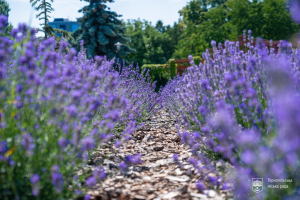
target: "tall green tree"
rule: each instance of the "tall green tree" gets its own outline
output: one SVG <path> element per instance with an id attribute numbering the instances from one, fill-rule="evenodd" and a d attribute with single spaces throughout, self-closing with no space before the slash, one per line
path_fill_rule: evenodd
<path id="1" fill-rule="evenodd" d="M 209 45 L 206 41 L 204 41 L 200 33 L 192 33 L 186 37 L 183 37 L 176 46 L 176 49 L 172 57 L 176 59 L 188 58 L 189 55 L 194 55 L 200 56 L 202 52 L 204 52 L 207 47 L 208 49 Z"/>
<path id="2" fill-rule="evenodd" d="M 144 38 L 146 37 L 144 32 L 145 22 L 142 21 L 138 19 L 139 20 L 129 20 L 125 23 L 124 21 L 124 25 L 126 28 L 126 33 L 130 38 L 130 39 L 126 44 L 131 47 L 135 49 L 137 51 L 126 56 L 126 60 L 128 60 L 130 62 L 134 62 L 135 64 L 139 64 L 139 66 L 141 66 L 145 63 L 143 63 L 144 56 L 147 50 L 146 48 L 146 44 Z"/>
<path id="3" fill-rule="evenodd" d="M 40 13 L 35 16 L 38 18 L 40 19 L 38 20 L 43 20 L 43 23 L 39 24 L 42 26 L 42 30 L 39 31 L 45 32 L 44 33 L 44 38 L 46 38 L 50 36 L 53 31 L 53 29 L 52 27 L 48 25 L 49 19 L 50 18 L 51 18 L 49 14 L 54 10 L 52 7 L 51 2 L 52 4 L 54 0 L 30 0 L 30 2 L 32 5 L 33 8 L 34 6 L 36 11 L 40 11 Z M 41 4 L 38 4 L 39 3 Z"/>
<path id="4" fill-rule="evenodd" d="M 10 10 L 9 5 L 5 0 L 0 0 L 0 15 L 4 14 L 4 16 L 5 14 L 8 18 Z"/>
<path id="5" fill-rule="evenodd" d="M 140 19 L 136 20 L 129 20 L 125 23 L 126 29 L 126 34 L 130 36 L 130 40 L 127 44 L 138 51 L 129 55 L 125 58 L 129 61 L 133 61 L 136 65 L 137 62 L 140 66 L 144 64 L 165 64 L 172 56 L 175 50 L 175 47 L 181 36 L 182 30 L 179 24 L 175 23 L 173 27 L 169 25 L 165 26 L 161 20 L 158 21 L 155 26 L 146 20 L 142 21 Z"/>
<path id="6" fill-rule="evenodd" d="M 8 17 L 9 17 L 9 13 L 11 9 L 9 8 L 9 4 L 4 0 L 0 0 L 0 15 L 2 15 L 2 14 L 7 16 Z M 9 35 L 10 32 L 12 28 L 12 25 L 11 24 L 7 24 L 7 26 L 4 32 L 4 33 Z"/>
<path id="7" fill-rule="evenodd" d="M 227 14 L 230 19 L 230 23 L 236 27 L 238 33 L 241 34 L 243 30 L 252 30 L 252 35 L 255 37 L 262 37 L 265 39 L 271 39 L 276 40 L 287 39 L 293 34 L 297 32 L 298 30 L 297 24 L 293 22 L 286 8 L 286 4 L 285 0 L 265 0 L 261 1 L 257 0 L 229 0 L 226 2 L 227 10 Z"/>
<path id="8" fill-rule="evenodd" d="M 176 49 L 173 55 L 174 58 L 186 58 L 190 54 L 199 56 L 206 48 L 210 46 L 210 39 L 219 40 L 221 42 L 226 38 L 229 28 L 226 26 L 224 26 L 228 20 L 226 16 L 224 4 L 227 0 L 192 0 L 181 10 L 179 12 L 181 19 L 180 24 L 184 27 L 181 39 L 176 47 Z"/>
<path id="9" fill-rule="evenodd" d="M 185 58 L 190 54 L 199 56 L 207 47 L 211 47 L 211 40 L 223 43 L 226 39 L 233 40 L 237 39 L 243 32 L 243 30 L 252 30 L 252 35 L 255 37 L 261 37 L 274 40 L 287 39 L 298 31 L 299 27 L 293 22 L 287 9 L 285 0 L 204 0 L 193 0 L 179 12 L 182 18 L 180 23 L 184 25 L 184 29 L 181 40 L 179 41 L 173 56 L 175 58 Z"/>
<path id="10" fill-rule="evenodd" d="M 80 26 L 73 34 L 76 41 L 73 45 L 79 49 L 81 40 L 84 40 L 84 45 L 87 49 L 87 54 L 90 58 L 95 55 L 105 55 L 109 58 L 117 57 L 117 50 L 115 44 L 118 42 L 125 44 L 129 41 L 125 34 L 125 27 L 122 26 L 122 22 L 116 17 L 122 17 L 115 12 L 111 11 L 105 4 L 107 1 L 112 3 L 114 0 L 83 0 L 90 4 L 84 7 L 78 11 L 83 13 L 83 17 L 77 19 Z M 134 52 L 134 49 L 132 49 L 126 45 L 123 45 L 120 50 L 119 54 L 121 58 L 125 58 L 130 53 Z"/>
<path id="11" fill-rule="evenodd" d="M 277 40 L 285 39 L 289 39 L 292 35 L 299 31 L 299 24 L 294 23 L 291 18 L 287 8 L 286 5 L 285 0 L 264 0 L 263 4 L 264 22 L 262 29 L 262 34 L 263 38 Z"/>
<path id="12" fill-rule="evenodd" d="M 236 27 L 231 24 L 227 23 L 229 20 L 228 16 L 226 14 L 226 10 L 225 6 L 219 6 L 211 8 L 208 12 L 207 11 L 204 15 L 204 16 L 206 20 L 201 23 L 198 27 L 197 32 L 201 33 L 202 39 L 208 43 L 209 43 L 213 40 L 217 42 L 217 43 L 221 42 L 222 44 L 227 39 L 231 40 L 235 40 L 238 36 L 237 32 Z"/>
<path id="13" fill-rule="evenodd" d="M 165 28 L 163 24 L 162 20 L 158 20 L 155 26 L 155 27 L 160 33 L 164 33 L 165 32 Z"/>

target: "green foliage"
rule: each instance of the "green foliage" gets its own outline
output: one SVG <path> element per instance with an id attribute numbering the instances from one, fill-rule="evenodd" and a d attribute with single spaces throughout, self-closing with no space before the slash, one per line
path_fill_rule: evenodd
<path id="1" fill-rule="evenodd" d="M 203 59 L 199 56 L 197 56 L 193 57 L 193 58 L 195 65 L 199 66 L 199 65 L 202 60 Z"/>
<path id="2" fill-rule="evenodd" d="M 186 24 L 190 24 L 188 23 L 195 24 L 200 24 L 205 20 L 204 17 L 204 13 L 208 11 L 208 7 L 209 3 L 208 0 L 192 0 L 181 10 L 179 12 L 180 16 L 184 17 L 183 18 L 183 23 Z"/>
<path id="3" fill-rule="evenodd" d="M 147 64 L 143 65 L 141 69 L 142 69 L 142 72 L 145 68 L 146 72 L 145 70 L 146 74 L 149 69 L 149 75 L 150 75 L 152 79 L 156 76 L 158 76 L 160 79 L 162 76 L 162 74 L 169 73 L 168 65 L 164 64 Z"/>
<path id="4" fill-rule="evenodd" d="M 9 8 L 9 4 L 4 0 L 0 0 L 0 15 L 4 14 L 5 15 L 8 17 L 9 17 L 9 13 L 11 9 Z M 10 35 L 10 33 L 13 27 L 12 24 L 8 24 L 5 30 L 4 29 L 4 34 L 6 35 Z"/>
<path id="5" fill-rule="evenodd" d="M 218 22 L 217 27 L 219 27 L 221 21 L 224 21 L 223 17 L 216 17 L 214 13 L 210 15 L 206 15 L 209 10 L 209 5 L 213 8 L 216 6 L 222 5 L 223 0 L 218 1 L 206 0 L 191 0 L 181 11 L 180 9 L 179 13 L 182 18 L 180 24 L 184 27 L 182 39 L 178 43 L 175 51 L 172 57 L 178 59 L 182 58 L 186 58 L 190 55 L 201 55 L 204 50 L 209 47 L 210 39 L 205 40 L 205 36 L 204 38 L 203 35 L 209 36 L 210 33 L 204 33 L 203 31 L 213 32 L 217 33 L 222 34 L 216 30 L 212 29 L 216 21 Z M 207 22 L 205 25 L 203 23 L 212 17 L 216 20 Z M 205 27 L 209 25 L 209 28 Z"/>
<path id="6" fill-rule="evenodd" d="M 180 24 L 184 27 L 181 39 L 176 46 L 176 49 L 172 57 L 175 58 L 187 58 L 190 54 L 194 56 L 200 56 L 205 49 L 211 46 L 211 40 L 215 40 L 218 44 L 219 42 L 224 43 L 226 39 L 235 40 L 243 33 L 243 30 L 252 30 L 252 36 L 276 40 L 287 39 L 298 31 L 299 27 L 292 20 L 286 8 L 285 0 L 191 0 L 183 9 L 179 11 L 181 17 Z"/>
<path id="7" fill-rule="evenodd" d="M 124 24 L 126 27 L 126 34 L 130 35 L 130 41 L 126 43 L 131 47 L 136 49 L 137 51 L 127 56 L 125 60 L 132 61 L 140 65 L 149 64 L 154 64 L 165 63 L 171 58 L 177 44 L 179 40 L 182 36 L 182 28 L 180 24 L 174 23 L 173 27 L 169 26 L 164 26 L 162 21 L 157 21 L 155 28 L 152 24 L 145 20 L 141 21 L 139 18 L 138 20 L 129 20 Z"/>
<path id="8" fill-rule="evenodd" d="M 167 64 L 146 64 L 141 67 L 142 71 L 144 71 L 145 75 L 148 71 L 149 73 L 149 74 L 152 79 L 152 84 L 155 80 L 156 82 L 156 86 L 155 91 L 158 92 L 160 88 L 161 87 L 165 85 L 168 81 L 170 79 L 170 75 L 169 68 Z"/>
<path id="9" fill-rule="evenodd" d="M 266 0 L 262 1 L 254 0 L 253 1 L 247 0 L 229 0 L 226 2 L 227 10 L 227 14 L 230 19 L 229 24 L 234 25 L 238 33 L 242 33 L 243 30 L 252 30 L 252 36 L 256 37 L 260 36 L 265 39 L 271 39 L 275 40 L 288 39 L 292 34 L 296 33 L 299 29 L 295 23 L 292 20 L 285 6 L 285 0 Z"/>
<path id="10" fill-rule="evenodd" d="M 43 20 L 43 23 L 39 24 L 42 26 L 42 30 L 39 30 L 43 32 L 44 32 L 45 36 L 44 37 L 46 38 L 52 35 L 53 28 L 52 27 L 48 25 L 49 19 L 50 18 L 51 18 L 49 14 L 54 10 L 52 7 L 51 3 L 48 2 L 48 0 L 34 0 L 30 0 L 31 5 L 32 3 L 32 7 L 33 7 L 37 5 L 35 8 L 36 11 L 40 11 L 40 13 L 36 15 L 36 18 L 39 18 L 39 20 Z M 54 0 L 49 0 L 49 1 L 53 3 Z M 38 6 L 37 4 L 40 2 L 40 3 Z"/>
<path id="11" fill-rule="evenodd" d="M 226 14 L 226 10 L 224 6 L 219 6 L 217 7 L 211 8 L 209 11 L 204 14 L 206 20 L 202 22 L 199 26 L 198 31 L 200 32 L 203 39 L 206 43 L 210 45 L 211 40 L 216 40 L 214 41 L 224 43 L 226 39 L 237 39 L 238 35 L 239 34 L 235 34 L 236 30 L 234 26 L 226 22 L 229 20 L 227 15 Z"/>
<path id="12" fill-rule="evenodd" d="M 173 79 L 177 74 L 177 65 L 174 60 L 175 59 L 170 59 L 169 62 L 170 74 L 170 78 Z"/>
<path id="13" fill-rule="evenodd" d="M 80 41 L 83 40 L 84 41 L 84 45 L 87 49 L 87 53 L 88 57 L 92 57 L 95 55 L 106 55 L 110 59 L 117 56 L 117 50 L 115 44 L 118 42 L 125 44 L 130 40 L 125 36 L 125 29 L 122 25 L 121 21 L 116 17 L 121 17 L 121 15 L 117 15 L 117 13 L 112 11 L 106 10 L 107 6 L 104 4 L 107 0 L 84 0 L 90 4 L 85 6 L 77 12 L 83 12 L 83 17 L 77 19 L 80 26 L 72 35 L 76 41 L 71 44 L 79 50 L 80 48 Z M 134 52 L 136 50 L 130 49 L 127 45 L 123 45 L 120 50 L 119 54 L 121 58 L 125 58 L 129 54 Z M 108 0 L 109 2 L 113 2 L 112 0 Z"/>
<path id="14" fill-rule="evenodd" d="M 9 13 L 11 9 L 9 8 L 9 4 L 4 0 L 0 0 L 0 15 L 4 14 L 5 15 L 8 17 L 9 17 Z"/>
<path id="15" fill-rule="evenodd" d="M 173 55 L 173 58 L 178 59 L 182 58 L 186 58 L 190 55 L 201 55 L 205 50 L 205 49 L 209 47 L 209 44 L 203 40 L 203 39 L 200 32 L 195 32 L 190 35 L 184 34 L 184 36 L 182 40 L 180 40 Z"/>
<path id="16" fill-rule="evenodd" d="M 32 7 L 36 6 L 40 1 L 42 2 L 36 7 L 35 8 L 36 11 L 40 11 L 40 13 L 35 16 L 38 18 L 40 19 L 38 20 L 43 20 L 43 23 L 39 24 L 42 26 L 42 29 L 38 29 L 39 31 L 44 32 L 44 38 L 52 37 L 56 37 L 55 38 L 57 42 L 57 49 L 59 46 L 59 42 L 63 37 L 70 42 L 74 40 L 70 32 L 60 29 L 53 28 L 53 27 L 48 25 L 49 19 L 50 18 L 51 18 L 49 14 L 54 10 L 52 7 L 51 3 L 48 2 L 48 0 L 34 0 L 30 0 L 30 3 L 32 3 Z M 53 3 L 54 0 L 51 0 L 49 1 Z M 58 35 L 58 34 L 62 36 L 60 38 Z"/>
<path id="17" fill-rule="evenodd" d="M 299 31 L 299 26 L 295 23 L 292 20 L 285 6 L 285 0 L 264 0 L 264 4 L 263 9 L 264 21 L 262 29 L 262 34 L 263 38 L 277 40 L 285 39 L 289 39 L 291 35 L 297 33 L 295 32 Z"/>

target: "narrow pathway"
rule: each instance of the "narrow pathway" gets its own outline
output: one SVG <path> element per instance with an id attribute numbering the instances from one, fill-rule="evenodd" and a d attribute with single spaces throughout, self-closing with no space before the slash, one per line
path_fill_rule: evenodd
<path id="1" fill-rule="evenodd" d="M 115 153 L 108 149 L 100 149 L 94 152 L 94 159 L 88 167 L 92 169 L 98 165 L 102 165 L 110 177 L 103 182 L 96 185 L 95 190 L 86 191 L 86 193 L 91 195 L 92 199 L 99 200 L 117 199 L 124 200 L 151 200 L 176 199 L 185 200 L 189 199 L 202 200 L 223 200 L 226 194 L 219 194 L 212 190 L 206 191 L 207 195 L 199 193 L 194 185 L 198 181 L 199 177 L 195 172 L 192 166 L 188 164 L 185 160 L 192 155 L 187 146 L 181 144 L 180 139 L 176 132 L 175 124 L 175 120 L 171 118 L 169 114 L 164 111 L 160 111 L 157 115 L 145 122 L 145 128 L 134 133 L 132 138 L 121 149 L 115 149 Z M 121 173 L 117 168 L 118 163 L 122 161 L 128 155 L 133 155 L 138 153 L 142 154 L 143 163 L 134 167 L 130 167 L 129 171 L 125 173 Z M 175 153 L 179 155 L 179 158 L 185 166 L 181 168 L 173 161 L 172 157 Z"/>

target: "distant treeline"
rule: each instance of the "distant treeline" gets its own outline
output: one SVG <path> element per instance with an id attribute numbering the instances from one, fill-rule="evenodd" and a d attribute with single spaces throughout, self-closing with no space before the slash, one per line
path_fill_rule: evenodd
<path id="1" fill-rule="evenodd" d="M 211 40 L 222 43 L 227 39 L 232 40 L 236 40 L 238 36 L 243 34 L 243 30 L 252 30 L 253 37 L 261 37 L 265 39 L 271 39 L 275 40 L 288 39 L 294 34 L 299 31 L 299 24 L 294 23 L 290 16 L 288 7 L 285 0 L 205 0 L 191 0 L 184 8 L 179 11 L 180 18 L 173 26 L 167 25 L 166 27 L 160 19 L 155 25 L 145 20 L 129 20 L 123 23 L 126 28 L 126 35 L 130 36 L 130 41 L 126 44 L 137 51 L 126 56 L 126 61 L 137 63 L 140 65 L 147 64 L 164 64 L 171 58 L 177 59 L 182 58 L 187 58 L 190 54 L 194 56 L 200 56 L 205 49 L 211 47 Z"/>

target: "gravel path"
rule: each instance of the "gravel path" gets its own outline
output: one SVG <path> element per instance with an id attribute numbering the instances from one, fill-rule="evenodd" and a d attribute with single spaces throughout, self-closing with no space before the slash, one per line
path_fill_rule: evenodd
<path id="1" fill-rule="evenodd" d="M 109 174 L 109 178 L 103 182 L 96 185 L 95 189 L 87 191 L 85 193 L 92 195 L 92 199 L 99 200 L 117 199 L 124 200 L 149 200 L 176 199 L 185 200 L 189 199 L 202 200 L 208 199 L 211 200 L 221 200 L 225 199 L 225 193 L 219 194 L 213 190 L 206 190 L 204 194 L 197 191 L 195 184 L 198 181 L 199 177 L 194 171 L 193 167 L 184 160 L 192 155 L 187 146 L 182 144 L 175 128 L 175 120 L 171 118 L 169 114 L 165 111 L 161 111 L 156 115 L 145 122 L 145 126 L 143 130 L 139 130 L 133 134 L 133 136 L 121 149 L 100 149 L 94 152 L 94 158 L 87 167 L 92 170 L 99 165 L 103 165 L 105 170 Z M 138 153 L 142 154 L 143 163 L 139 165 L 130 168 L 128 172 L 122 173 L 117 169 L 117 165 L 128 155 L 133 155 Z M 173 162 L 172 157 L 175 153 L 179 155 L 182 162 L 185 166 L 181 168 Z"/>

